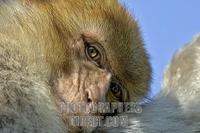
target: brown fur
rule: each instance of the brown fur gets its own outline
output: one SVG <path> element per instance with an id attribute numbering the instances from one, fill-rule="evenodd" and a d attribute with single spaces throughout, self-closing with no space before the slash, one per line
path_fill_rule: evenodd
<path id="1" fill-rule="evenodd" d="M 53 91 L 54 81 L 62 74 L 69 75 L 77 64 L 74 61 L 72 46 L 78 42 L 83 34 L 89 34 L 94 36 L 105 49 L 107 56 L 107 61 L 114 75 L 123 83 L 124 88 L 124 101 L 135 101 L 144 96 L 148 91 L 151 73 L 151 69 L 148 61 L 148 57 L 144 48 L 137 23 L 116 0 L 111 0 L 107 1 L 103 0 L 36 0 L 9 0 L 5 1 L 1 0 L 0 3 L 0 131 L 7 133 L 8 131 L 15 132 L 65 132 L 65 127 L 61 119 L 57 114 L 58 113 L 55 105 Z M 108 90 L 107 99 L 110 101 L 116 101 Z"/>

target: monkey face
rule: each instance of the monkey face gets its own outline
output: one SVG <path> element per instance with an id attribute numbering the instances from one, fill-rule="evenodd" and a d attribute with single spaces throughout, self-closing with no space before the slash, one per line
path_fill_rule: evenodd
<path id="1" fill-rule="evenodd" d="M 151 70 L 147 54 L 143 45 L 143 42 L 140 36 L 139 28 L 135 20 L 130 16 L 126 10 L 115 1 L 112 1 L 112 6 L 105 1 L 99 1 L 91 2 L 90 6 L 85 7 L 86 1 L 79 1 L 79 4 L 71 2 L 64 4 L 62 6 L 54 5 L 54 11 L 56 12 L 54 18 L 56 30 L 59 34 L 58 34 L 61 39 L 58 44 L 63 49 L 57 53 L 68 53 L 65 55 L 61 55 L 63 62 L 58 65 L 65 65 L 62 71 L 61 69 L 56 79 L 55 86 L 56 103 L 60 111 L 60 105 L 70 102 L 84 102 L 89 104 L 101 102 L 119 102 L 136 101 L 145 95 L 148 91 L 151 74 Z M 65 118 L 70 115 L 94 115 L 92 114 L 87 114 L 79 112 L 74 114 L 66 114 Z M 67 15 L 62 12 L 66 11 Z M 55 8 L 59 7 L 59 10 Z M 120 14 L 116 14 L 117 11 Z"/>
<path id="2" fill-rule="evenodd" d="M 108 95 L 111 95 L 114 100 L 112 101 L 121 101 L 123 98 L 123 89 L 121 84 L 116 78 L 112 71 L 107 59 L 106 53 L 103 46 L 89 34 L 83 34 L 80 39 L 77 39 L 76 43 L 71 46 L 71 56 L 73 59 L 70 64 L 74 67 L 71 67 L 71 71 L 67 73 L 62 73 L 58 79 L 56 83 L 56 87 L 57 100 L 57 104 L 61 104 L 69 102 L 75 103 L 80 102 L 84 102 L 90 104 L 94 103 L 110 101 L 108 98 Z"/>
<path id="3" fill-rule="evenodd" d="M 100 41 L 96 38 L 96 34 L 88 33 L 83 34 L 70 45 L 69 49 L 71 50 L 70 54 L 72 59 L 70 65 L 71 63 L 71 70 L 67 72 L 63 71 L 60 75 L 57 80 L 55 89 L 57 97 L 56 103 L 58 106 L 59 110 L 63 110 L 63 104 L 72 103 L 84 103 L 88 104 L 87 108 L 89 109 L 91 104 L 102 102 L 123 102 L 128 101 L 129 97 L 128 93 L 127 84 L 124 84 L 124 79 L 120 80 L 116 72 L 113 68 L 112 63 L 109 59 L 111 59 L 108 52 L 105 48 L 105 41 Z M 74 112 L 76 113 L 70 112 L 62 112 L 62 117 L 67 124 L 69 120 L 69 116 L 75 115 L 82 116 L 88 115 L 91 116 L 100 114 L 93 114 L 89 112 Z M 75 130 L 83 130 L 87 131 L 93 128 L 84 127 L 79 128 L 75 128 Z M 100 115 L 106 115 L 105 113 Z"/>
<path id="4" fill-rule="evenodd" d="M 59 34 L 58 35 L 61 40 L 58 45 L 62 45 L 61 49 L 65 49 L 62 51 L 58 51 L 58 53 L 68 53 L 65 55 L 60 55 L 55 57 L 61 57 L 63 62 L 58 65 L 67 64 L 63 71 L 68 71 L 67 73 L 63 73 L 58 77 L 57 88 L 56 86 L 59 95 L 66 95 L 59 98 L 61 99 L 59 100 L 75 102 L 83 101 L 85 102 L 89 101 L 94 102 L 106 101 L 111 102 L 122 101 L 135 101 L 144 96 L 148 91 L 151 75 L 151 69 L 148 58 L 140 33 L 137 23 L 130 15 L 117 1 L 114 0 L 109 2 L 103 1 L 95 1 L 85 7 L 87 5 L 87 1 L 66 1 L 61 5 L 57 3 L 54 3 L 53 10 L 54 19 L 56 30 Z M 72 84 L 77 86 L 77 91 L 70 91 Z M 79 96 L 77 92 L 82 92 Z M 64 93 L 65 90 L 69 93 Z M 117 11 L 120 14 L 116 14 Z M 60 46 L 56 46 L 55 49 Z M 77 77 L 75 78 L 70 78 L 71 77 Z M 54 64 L 55 67 L 57 64 Z"/>
<path id="5" fill-rule="evenodd" d="M 106 53 L 102 45 L 96 40 L 90 36 L 85 35 L 81 35 L 80 39 L 78 39 L 71 47 L 71 56 L 73 59 L 70 64 L 72 65 L 70 72 L 62 72 L 58 78 L 56 82 L 55 90 L 56 92 L 56 103 L 60 111 L 61 110 L 65 110 L 63 104 L 72 103 L 86 103 L 88 110 L 91 106 L 90 105 L 100 102 L 104 102 L 108 101 L 108 92 L 110 92 L 115 99 L 120 99 L 122 96 L 122 89 L 120 85 L 115 79 L 114 81 L 114 75 L 113 75 L 108 63 Z M 88 112 L 70 112 L 61 111 L 62 117 L 67 124 L 69 120 L 70 121 L 68 116 L 76 115 L 81 116 L 90 115 L 88 116 L 96 115 L 100 115 L 96 113 L 95 114 Z M 89 128 L 79 127 L 81 128 L 70 129 L 75 131 L 80 130 L 80 131 L 84 130 L 88 132 L 94 128 Z"/>

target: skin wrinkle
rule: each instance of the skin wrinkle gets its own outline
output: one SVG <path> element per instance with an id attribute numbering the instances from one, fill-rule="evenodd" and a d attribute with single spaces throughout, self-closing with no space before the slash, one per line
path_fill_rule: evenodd
<path id="1" fill-rule="evenodd" d="M 78 72 L 78 91 L 80 91 L 81 83 L 81 67 L 79 67 Z"/>
<path id="2" fill-rule="evenodd" d="M 79 78 L 80 76 L 79 81 L 79 85 L 80 83 L 79 88 L 79 93 L 83 94 L 81 96 L 81 101 L 84 100 L 82 101 L 86 101 L 87 97 L 86 99 L 86 95 L 84 90 L 85 90 L 84 84 L 86 77 L 86 75 L 87 71 L 83 71 L 83 70 L 80 66 L 79 68 L 79 72 L 78 70 L 79 74 Z M 78 100 L 78 95 L 77 98 Z"/>
<path id="3" fill-rule="evenodd" d="M 86 80 L 84 81 L 83 86 L 86 91 L 86 88 L 88 85 L 87 83 Z M 88 71 L 85 71 L 86 72 L 85 77 L 89 77 L 89 72 Z M 88 96 L 88 94 L 86 93 L 85 96 Z M 85 78 L 86 79 L 86 78 Z"/>

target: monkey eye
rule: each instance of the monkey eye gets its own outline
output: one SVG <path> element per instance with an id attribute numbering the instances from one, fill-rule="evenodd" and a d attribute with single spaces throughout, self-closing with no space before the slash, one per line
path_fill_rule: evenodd
<path id="1" fill-rule="evenodd" d="M 85 54 L 88 60 L 95 64 L 96 65 L 101 68 L 105 68 L 104 67 L 106 61 L 106 58 L 105 51 L 102 45 L 95 39 L 94 38 L 83 35 L 82 34 L 84 44 L 85 46 Z"/>
<path id="2" fill-rule="evenodd" d="M 113 82 L 111 82 L 110 87 L 112 93 L 115 97 L 120 98 L 121 97 L 122 89 L 121 85 L 117 83 Z"/>
<path id="3" fill-rule="evenodd" d="M 95 61 L 99 60 L 100 58 L 100 54 L 98 50 L 93 46 L 88 46 L 87 48 L 87 52 L 90 58 L 94 60 Z"/>
<path id="4" fill-rule="evenodd" d="M 98 47 L 99 46 L 93 45 L 88 44 L 86 47 L 86 57 L 91 61 L 95 63 L 96 65 L 101 66 L 102 64 L 102 59 L 100 51 Z"/>

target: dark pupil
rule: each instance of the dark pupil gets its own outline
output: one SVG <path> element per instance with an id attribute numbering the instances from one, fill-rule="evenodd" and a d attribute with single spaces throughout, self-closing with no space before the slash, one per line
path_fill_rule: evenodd
<path id="1" fill-rule="evenodd" d="M 95 58 L 98 54 L 98 50 L 97 52 L 96 48 L 92 47 L 89 47 L 88 50 L 88 52 L 91 58 Z"/>
<path id="2" fill-rule="evenodd" d="M 120 90 L 120 86 L 119 85 L 115 83 L 111 83 L 110 87 L 113 94 L 117 94 Z"/>

